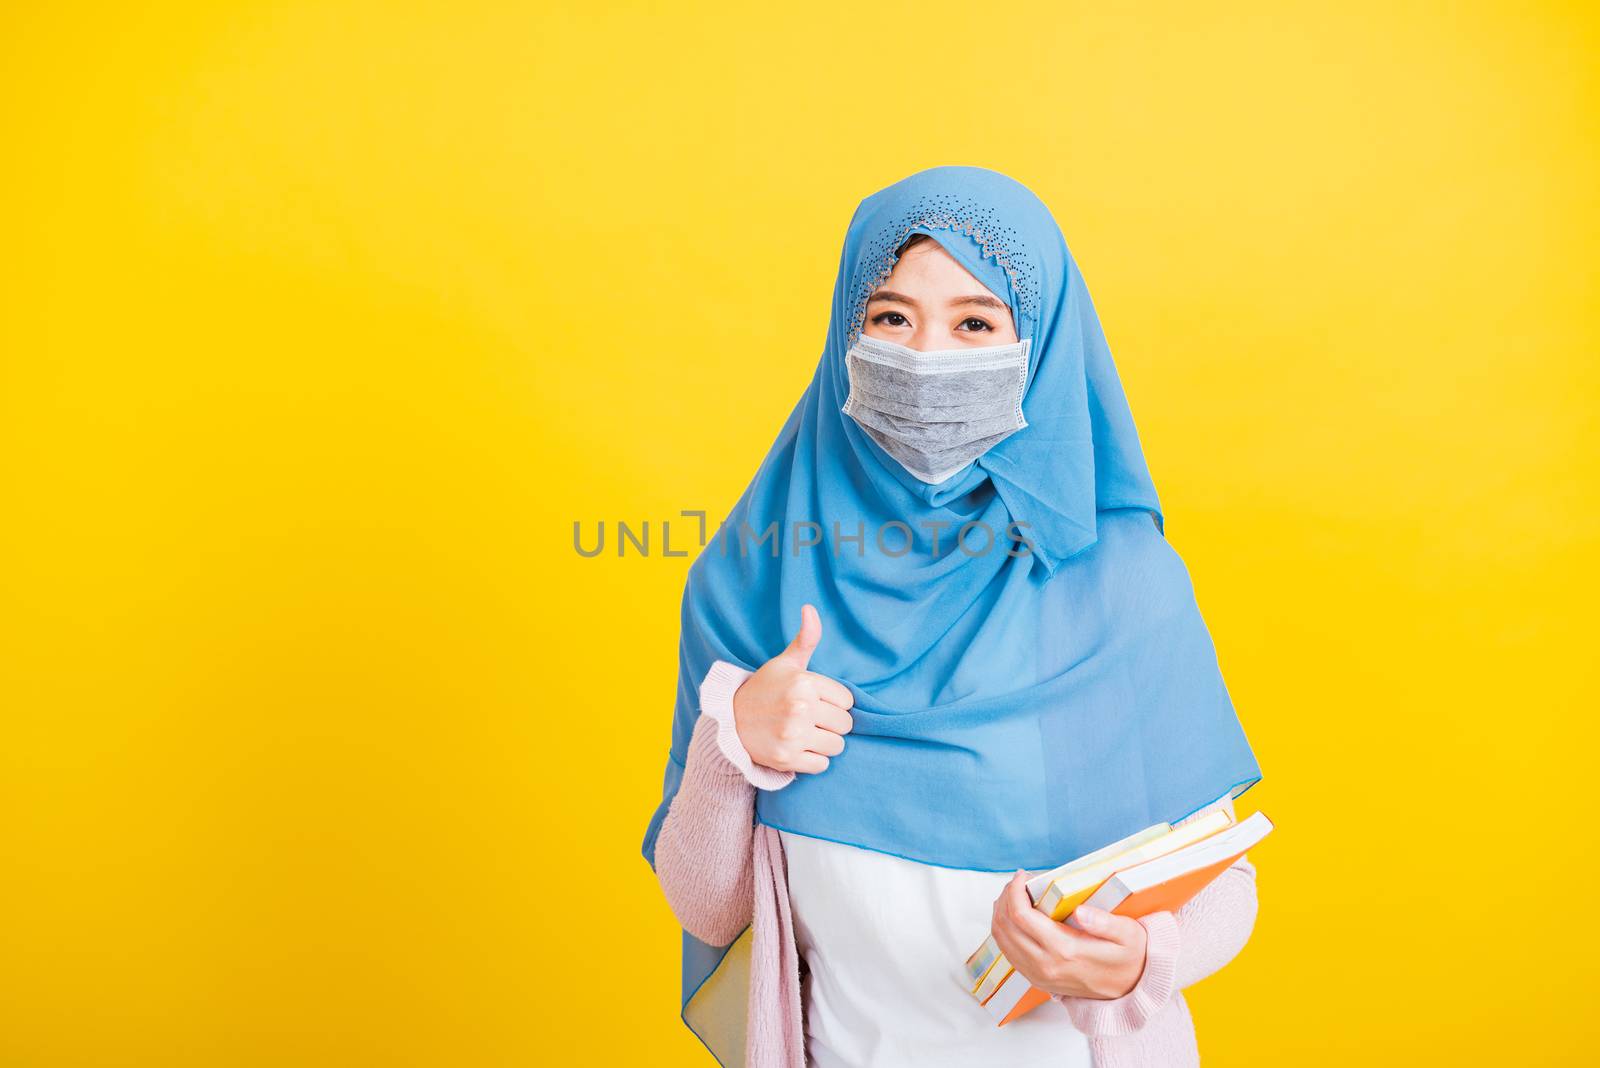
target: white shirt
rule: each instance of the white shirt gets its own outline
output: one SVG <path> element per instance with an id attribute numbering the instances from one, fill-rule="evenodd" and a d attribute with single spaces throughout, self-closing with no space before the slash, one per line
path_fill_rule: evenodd
<path id="1" fill-rule="evenodd" d="M 923 864 L 880 852 L 780 830 L 797 946 L 809 969 L 802 987 L 808 1064 L 823 1068 L 978 1068 L 989 1065 L 1025 1068 L 1093 1068 L 1087 1039 L 1073 1026 L 1065 1008 L 1053 999 L 1000 1028 L 969 991 L 963 963 L 990 933 L 993 903 L 1010 879 L 1009 873 L 962 870 Z"/>

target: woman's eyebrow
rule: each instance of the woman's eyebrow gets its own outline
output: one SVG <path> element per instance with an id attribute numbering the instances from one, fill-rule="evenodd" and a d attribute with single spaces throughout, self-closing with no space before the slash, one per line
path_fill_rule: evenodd
<path id="1" fill-rule="evenodd" d="M 889 302 L 898 302 L 917 308 L 920 304 L 914 299 L 898 292 L 886 290 L 877 290 L 870 298 L 868 303 L 884 301 Z"/>
<path id="2" fill-rule="evenodd" d="M 1000 311 L 1009 311 L 1009 306 L 992 296 L 982 295 L 969 295 L 951 299 L 948 303 L 950 306 L 973 305 L 990 308 Z M 908 296 L 895 291 L 878 290 L 869 298 L 869 303 L 884 301 L 902 303 L 912 307 L 920 307 L 919 302 Z"/>

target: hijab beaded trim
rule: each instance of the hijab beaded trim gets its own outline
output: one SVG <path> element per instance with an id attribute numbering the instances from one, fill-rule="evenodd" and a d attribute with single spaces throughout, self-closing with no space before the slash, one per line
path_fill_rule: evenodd
<path id="1" fill-rule="evenodd" d="M 1031 318 L 1037 313 L 1039 294 L 1039 279 L 1019 230 L 1002 224 L 994 208 L 974 199 L 946 193 L 921 196 L 865 247 L 854 292 L 848 344 L 854 344 L 864 326 L 866 304 L 871 294 L 888 278 L 894 267 L 899 247 L 916 227 L 955 231 L 976 240 L 983 254 L 1005 270 L 1023 316 Z"/>

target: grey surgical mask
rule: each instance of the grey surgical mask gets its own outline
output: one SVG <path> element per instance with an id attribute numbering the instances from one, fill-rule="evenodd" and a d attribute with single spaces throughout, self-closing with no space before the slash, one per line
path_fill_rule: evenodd
<path id="1" fill-rule="evenodd" d="M 921 351 L 863 334 L 845 356 L 850 387 L 842 412 L 853 418 L 864 431 L 919 480 L 933 485 L 948 479 L 1003 439 L 1027 425 L 1020 408 L 1026 383 L 1030 339 L 996 346 Z"/>

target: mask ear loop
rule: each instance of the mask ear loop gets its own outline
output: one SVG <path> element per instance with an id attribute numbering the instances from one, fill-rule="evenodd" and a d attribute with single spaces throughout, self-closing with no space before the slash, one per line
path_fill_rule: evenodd
<path id="1" fill-rule="evenodd" d="M 855 377 L 851 369 L 851 355 L 854 351 L 856 345 L 852 345 L 845 355 L 844 360 L 847 377 L 847 397 L 839 412 L 855 420 L 853 408 L 856 397 Z"/>
<path id="2" fill-rule="evenodd" d="M 1019 364 L 1019 375 L 1018 388 L 1015 409 L 1017 421 L 1017 430 L 1025 428 L 1029 425 L 1026 420 L 1022 407 L 1029 378 L 1031 349 L 1032 338 L 1023 338 L 1021 342 L 1023 346 L 1022 358 Z"/>

